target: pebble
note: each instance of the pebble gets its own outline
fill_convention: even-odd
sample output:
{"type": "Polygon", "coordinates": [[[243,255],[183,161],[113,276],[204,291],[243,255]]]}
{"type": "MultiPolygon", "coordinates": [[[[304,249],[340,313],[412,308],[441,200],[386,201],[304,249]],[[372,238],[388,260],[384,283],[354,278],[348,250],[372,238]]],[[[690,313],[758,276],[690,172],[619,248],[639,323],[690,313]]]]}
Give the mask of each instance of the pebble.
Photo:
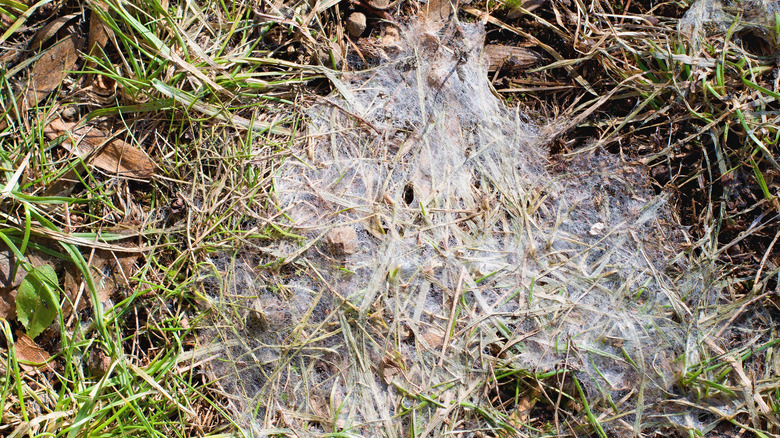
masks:
{"type": "Polygon", "coordinates": [[[71,121],[75,120],[78,115],[78,111],[76,107],[74,106],[66,106],[62,111],[62,116],[65,120],[70,121],[71,121]]]}
{"type": "Polygon", "coordinates": [[[375,9],[379,10],[383,10],[387,9],[390,5],[390,0],[367,0],[368,4],[375,9]]]}
{"type": "Polygon", "coordinates": [[[357,250],[357,237],[355,229],[349,226],[336,228],[328,232],[325,237],[325,242],[330,253],[336,256],[344,256],[354,254],[357,250]]]}
{"type": "Polygon", "coordinates": [[[365,30],[367,25],[366,22],[366,17],[363,13],[359,12],[354,12],[349,15],[346,21],[346,27],[350,35],[355,38],[360,37],[365,30]]]}

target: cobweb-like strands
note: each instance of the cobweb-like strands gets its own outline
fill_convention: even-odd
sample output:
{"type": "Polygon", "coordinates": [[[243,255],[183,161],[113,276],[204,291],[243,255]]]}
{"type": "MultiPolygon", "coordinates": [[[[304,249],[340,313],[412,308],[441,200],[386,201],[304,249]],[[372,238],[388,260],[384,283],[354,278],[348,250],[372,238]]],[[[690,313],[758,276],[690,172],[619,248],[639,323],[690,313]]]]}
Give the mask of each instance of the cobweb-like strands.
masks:
{"type": "Polygon", "coordinates": [[[439,28],[423,21],[406,28],[397,57],[378,68],[352,75],[337,84],[338,93],[309,108],[308,141],[277,171],[273,214],[285,217],[285,226],[304,239],[282,239],[237,258],[214,258],[215,266],[225,273],[220,299],[225,305],[229,328],[213,331],[218,340],[230,346],[217,373],[258,437],[277,427],[324,432],[342,430],[365,436],[407,436],[414,427],[419,435],[440,436],[450,430],[502,429],[512,425],[502,419],[512,401],[495,391],[497,370],[537,377],[560,375],[559,382],[577,378],[590,399],[611,400],[621,412],[634,412],[606,426],[618,429],[654,422],[667,422],[660,402],[682,371],[687,356],[696,355],[695,334],[684,324],[691,319],[690,304],[702,286],[670,276],[686,262],[678,256],[682,233],[667,216],[665,198],[652,193],[644,167],[625,165],[605,153],[580,159],[560,175],[550,171],[539,130],[521,114],[504,106],[491,92],[482,55],[483,31],[480,25],[452,23],[439,28]],[[284,259],[284,267],[260,269],[256,266],[284,259]],[[333,243],[333,229],[350,241],[333,243]]]}

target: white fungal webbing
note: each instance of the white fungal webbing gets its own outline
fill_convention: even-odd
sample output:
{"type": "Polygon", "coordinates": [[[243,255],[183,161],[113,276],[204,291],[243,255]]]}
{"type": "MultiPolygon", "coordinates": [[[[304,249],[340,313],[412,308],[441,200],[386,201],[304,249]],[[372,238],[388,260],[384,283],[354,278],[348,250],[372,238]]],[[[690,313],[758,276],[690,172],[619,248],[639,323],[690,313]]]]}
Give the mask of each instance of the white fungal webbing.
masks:
{"type": "Polygon", "coordinates": [[[422,20],[405,29],[394,60],[371,70],[349,75],[336,83],[338,92],[309,108],[308,139],[276,173],[273,214],[304,239],[282,238],[236,257],[215,257],[215,266],[225,273],[222,294],[231,323],[213,333],[230,347],[223,366],[216,369],[259,436],[275,426],[313,430],[349,430],[361,435],[408,435],[411,413],[403,414],[427,397],[436,401],[414,411],[417,425],[435,437],[452,428],[498,427],[489,414],[499,412],[490,372],[518,370],[537,375],[568,370],[559,380],[578,378],[589,398],[632,404],[643,417],[660,413],[660,403],[685,365],[683,350],[694,357],[696,345],[686,324],[692,319],[688,306],[702,286],[671,277],[685,261],[672,258],[679,252],[682,233],[669,219],[665,197],[653,194],[643,167],[626,165],[606,153],[592,154],[566,166],[565,172],[551,172],[539,129],[516,110],[508,108],[492,93],[482,55],[484,32],[479,24],[450,23],[443,27],[422,20]],[[347,226],[357,231],[357,252],[344,255],[330,253],[323,237],[329,230],[347,226]],[[282,258],[283,268],[256,268],[282,258]],[[463,423],[447,423],[445,418],[463,418],[463,423]]]}

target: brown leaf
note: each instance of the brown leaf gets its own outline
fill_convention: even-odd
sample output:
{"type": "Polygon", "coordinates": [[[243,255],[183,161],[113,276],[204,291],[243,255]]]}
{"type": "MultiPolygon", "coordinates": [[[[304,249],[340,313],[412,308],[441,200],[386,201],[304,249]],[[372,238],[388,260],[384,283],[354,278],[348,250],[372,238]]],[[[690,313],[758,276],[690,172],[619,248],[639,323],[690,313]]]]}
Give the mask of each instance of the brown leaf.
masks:
{"type": "Polygon", "coordinates": [[[443,346],[445,338],[445,334],[442,330],[435,328],[431,328],[423,334],[419,336],[420,340],[424,342],[420,347],[423,351],[429,349],[439,349],[443,346]]]}
{"type": "Polygon", "coordinates": [[[504,3],[510,9],[506,17],[509,21],[517,18],[527,12],[530,12],[534,10],[544,4],[546,0],[524,0],[515,7],[510,6],[509,2],[504,3]]]}
{"type": "Polygon", "coordinates": [[[46,51],[36,63],[31,73],[30,82],[25,98],[23,109],[32,108],[53,91],[58,88],[69,72],[75,69],[78,58],[75,39],[75,35],[71,35],[58,42],[46,51]]]}
{"type": "Polygon", "coordinates": [[[383,382],[387,385],[391,385],[395,382],[396,383],[400,382],[404,377],[403,366],[399,361],[403,361],[403,357],[394,358],[387,354],[379,363],[379,369],[383,382]]]}
{"type": "Polygon", "coordinates": [[[111,30],[107,28],[101,19],[98,13],[94,12],[94,8],[99,8],[105,12],[108,10],[108,6],[103,2],[92,2],[93,11],[90,17],[88,41],[88,55],[95,55],[98,51],[100,49],[104,47],[108,41],[111,30]]]}
{"type": "Polygon", "coordinates": [[[79,270],[72,264],[67,264],[65,268],[63,282],[63,289],[68,298],[64,303],[62,307],[63,317],[68,318],[73,312],[73,304],[79,299],[77,310],[81,311],[85,309],[89,303],[89,297],[82,292],[82,296],[79,298],[78,296],[81,289],[81,285],[83,278],[79,270]]]}
{"type": "Polygon", "coordinates": [[[31,364],[20,363],[20,366],[26,371],[41,367],[42,366],[45,370],[54,371],[50,363],[45,363],[50,357],[49,353],[47,352],[25,334],[22,332],[17,330],[15,333],[17,338],[15,344],[16,356],[19,361],[30,362],[31,364]]]}
{"type": "Polygon", "coordinates": [[[120,139],[112,138],[96,128],[87,126],[77,128],[75,123],[53,120],[44,130],[45,135],[51,140],[65,134],[69,136],[62,144],[67,150],[77,155],[84,157],[85,161],[100,169],[118,176],[146,180],[150,179],[154,173],[154,164],[145,152],[120,139]]]}
{"type": "Polygon", "coordinates": [[[16,316],[16,306],[15,302],[17,291],[16,289],[11,290],[9,289],[0,289],[0,318],[9,319],[14,319],[16,316]]]}
{"type": "Polygon", "coordinates": [[[309,399],[309,403],[314,414],[316,416],[323,420],[329,418],[328,406],[326,402],[318,395],[312,394],[309,399]]]}
{"type": "MultiPolygon", "coordinates": [[[[14,24],[15,20],[16,21],[12,15],[6,13],[0,12],[0,28],[5,28],[9,27],[14,24]]],[[[12,12],[16,13],[17,12],[24,12],[17,9],[12,9],[12,12]]]]}
{"type": "Polygon", "coordinates": [[[534,51],[526,48],[497,44],[489,44],[484,47],[484,52],[488,62],[488,71],[495,71],[500,69],[505,70],[515,70],[532,66],[539,63],[542,59],[540,55],[534,51]]]}
{"type": "MultiPolygon", "coordinates": [[[[97,289],[96,294],[100,303],[106,303],[120,284],[128,284],[128,279],[134,275],[137,269],[135,263],[140,255],[133,253],[118,252],[98,249],[88,258],[97,289]]],[[[78,297],[79,292],[83,293],[78,304],[78,311],[82,311],[90,305],[90,296],[82,291],[83,277],[73,264],[66,265],[64,277],[64,290],[69,299],[63,307],[63,314],[68,317],[72,312],[72,305],[78,297]]]]}
{"type": "Polygon", "coordinates": [[[379,10],[384,10],[389,8],[391,4],[391,0],[366,0],[366,3],[373,8],[379,10]]]}
{"type": "MultiPolygon", "coordinates": [[[[101,250],[96,250],[95,255],[99,256],[105,260],[105,264],[111,267],[111,271],[116,283],[127,283],[126,279],[128,279],[136,273],[137,269],[135,265],[140,256],[138,253],[101,250]]],[[[126,243],[121,244],[128,247],[137,247],[137,245],[126,243]]]]}
{"type": "Polygon", "coordinates": [[[96,284],[97,288],[96,295],[101,303],[106,303],[109,299],[111,294],[116,289],[115,274],[114,270],[109,268],[115,265],[111,251],[96,251],[91,260],[91,265],[97,273],[96,284]],[[108,267],[110,271],[113,271],[109,274],[106,273],[108,267]]]}
{"type": "Polygon", "coordinates": [[[5,118],[8,114],[12,117],[17,115],[16,108],[23,114],[30,108],[35,106],[54,90],[58,88],[69,72],[75,69],[78,58],[76,39],[76,35],[71,35],[51,46],[36,62],[31,72],[27,90],[17,100],[16,105],[10,102],[5,104],[9,110],[2,115],[4,120],[0,120],[0,129],[4,129],[7,125],[5,118]]]}
{"type": "Polygon", "coordinates": [[[102,75],[98,75],[94,83],[95,91],[98,95],[103,96],[110,96],[115,92],[118,87],[116,81],[112,78],[102,75]]]}
{"type": "Polygon", "coordinates": [[[19,263],[11,249],[4,244],[0,242],[0,288],[14,288],[18,287],[27,272],[23,268],[19,263]],[[12,271],[16,269],[15,273],[12,271]]]}
{"type": "Polygon", "coordinates": [[[517,399],[517,403],[514,408],[513,412],[509,415],[508,420],[512,426],[521,431],[529,423],[531,412],[536,403],[537,399],[529,396],[525,396],[517,399]]]}
{"type": "Polygon", "coordinates": [[[37,53],[42,45],[52,37],[56,35],[61,28],[71,20],[79,15],[75,13],[60,17],[50,22],[38,31],[36,33],[29,45],[29,49],[36,53],[37,53]]]}
{"type": "MultiPolygon", "coordinates": [[[[92,12],[90,16],[87,49],[88,56],[98,56],[107,43],[110,37],[114,32],[104,24],[97,11],[99,9],[105,12],[108,10],[108,5],[102,1],[91,2],[92,12]]],[[[103,88],[107,82],[113,82],[113,80],[109,81],[105,80],[96,82],[97,88],[103,88]]],[[[94,68],[96,63],[87,59],[86,66],[87,70],[94,68]]]]}
{"type": "Polygon", "coordinates": [[[89,370],[95,377],[102,377],[110,368],[112,362],[111,358],[104,353],[100,347],[94,347],[90,352],[89,356],[86,362],[89,370]]]}
{"type": "Polygon", "coordinates": [[[78,176],[86,174],[86,169],[79,163],[74,163],[74,168],[69,169],[67,172],[49,184],[42,193],[43,196],[68,196],[72,190],[82,179],[78,176]]]}
{"type": "Polygon", "coordinates": [[[325,241],[329,251],[334,255],[339,256],[344,256],[354,254],[358,249],[358,244],[356,232],[354,228],[350,226],[331,229],[325,236],[325,241]]]}

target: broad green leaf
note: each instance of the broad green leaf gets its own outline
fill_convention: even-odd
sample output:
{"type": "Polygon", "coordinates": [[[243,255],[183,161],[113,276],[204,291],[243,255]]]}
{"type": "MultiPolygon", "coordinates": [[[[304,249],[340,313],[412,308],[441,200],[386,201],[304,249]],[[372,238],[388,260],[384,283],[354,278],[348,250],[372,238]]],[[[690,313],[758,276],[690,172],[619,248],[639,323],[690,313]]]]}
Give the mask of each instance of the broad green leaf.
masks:
{"type": "Polygon", "coordinates": [[[25,326],[28,335],[32,340],[36,337],[53,322],[57,315],[57,306],[59,302],[58,281],[56,273],[51,266],[45,265],[30,270],[20,284],[16,299],[17,315],[20,322],[25,326]]]}

